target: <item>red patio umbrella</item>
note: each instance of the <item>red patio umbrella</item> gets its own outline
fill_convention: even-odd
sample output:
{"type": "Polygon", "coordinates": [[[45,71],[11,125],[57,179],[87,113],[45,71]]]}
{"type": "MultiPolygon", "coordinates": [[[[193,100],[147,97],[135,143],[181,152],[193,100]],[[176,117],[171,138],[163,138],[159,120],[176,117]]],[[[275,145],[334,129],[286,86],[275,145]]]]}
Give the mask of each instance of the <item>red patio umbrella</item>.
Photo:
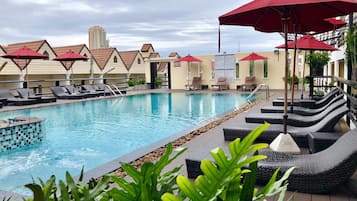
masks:
{"type": "MultiPolygon", "coordinates": [[[[323,42],[318,40],[312,36],[310,35],[306,35],[301,37],[295,41],[292,41],[288,43],[288,49],[292,49],[309,50],[332,51],[340,50],[336,48],[323,42]]],[[[292,103],[294,100],[294,86],[292,89],[292,103]]],[[[285,48],[285,44],[283,44],[276,47],[277,48],[285,48]]],[[[302,86],[301,93],[301,98],[303,98],[303,88],[302,86]]],[[[295,74],[295,64],[294,62],[293,77],[295,74]]],[[[304,71],[305,67],[303,67],[303,76],[301,77],[304,77],[304,71]]],[[[291,109],[293,109],[293,104],[291,104],[291,109]]]]}
{"type": "MultiPolygon", "coordinates": [[[[73,70],[72,67],[75,61],[81,60],[83,61],[87,61],[88,59],[87,57],[74,52],[75,51],[69,50],[68,51],[63,54],[62,54],[52,60],[60,61],[61,63],[67,71],[67,72],[72,69],[72,73],[70,74],[73,74],[73,70]]],[[[69,76],[66,78],[69,79],[69,76]]]]}
{"type": "Polygon", "coordinates": [[[188,65],[187,72],[187,85],[190,89],[189,79],[189,75],[191,67],[192,62],[201,62],[201,60],[188,54],[188,55],[177,60],[174,62],[187,62],[187,67],[188,65]]]}
{"type": "MultiPolygon", "coordinates": [[[[19,69],[23,72],[24,69],[26,69],[26,75],[28,74],[28,70],[27,67],[33,58],[34,59],[45,59],[49,57],[47,56],[34,51],[31,49],[25,46],[15,51],[7,53],[7,54],[1,56],[1,57],[10,59],[17,65],[19,69]]],[[[29,87],[29,82],[27,78],[27,87],[29,87]]]]}
{"type": "Polygon", "coordinates": [[[242,61],[253,61],[253,67],[254,65],[254,61],[257,60],[267,60],[267,57],[262,56],[257,54],[254,52],[253,52],[247,56],[242,58],[242,59],[239,60],[242,61]]]}
{"type": "Polygon", "coordinates": [[[252,53],[245,57],[239,60],[242,61],[247,61],[262,60],[267,60],[267,57],[262,56],[257,54],[253,52],[254,53],[252,53]]]}
{"type": "Polygon", "coordinates": [[[286,124],[287,118],[287,87],[288,65],[288,60],[287,33],[298,33],[314,31],[318,32],[320,27],[316,26],[317,23],[323,21],[324,19],[339,16],[346,15],[357,11],[357,1],[353,0],[298,0],[300,1],[292,0],[254,0],[219,17],[220,25],[231,25],[252,26],[257,30],[265,32],[284,32],[285,44],[285,68],[284,101],[284,133],[287,133],[287,128],[286,124]]]}

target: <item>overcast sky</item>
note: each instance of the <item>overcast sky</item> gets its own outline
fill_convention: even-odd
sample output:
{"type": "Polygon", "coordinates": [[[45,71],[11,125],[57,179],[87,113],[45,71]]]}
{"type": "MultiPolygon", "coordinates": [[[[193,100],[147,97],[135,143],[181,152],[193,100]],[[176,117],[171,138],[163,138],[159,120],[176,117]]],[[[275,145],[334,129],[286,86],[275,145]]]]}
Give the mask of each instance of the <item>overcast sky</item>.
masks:
{"type": "MultiPolygon", "coordinates": [[[[95,25],[101,25],[106,31],[112,47],[116,47],[119,51],[139,49],[143,43],[152,43],[155,49],[162,56],[167,56],[170,52],[177,51],[181,55],[190,54],[194,55],[217,54],[218,39],[218,16],[223,14],[247,2],[247,0],[227,0],[223,1],[213,0],[182,0],[178,1],[168,0],[142,0],[138,1],[128,0],[1,0],[0,13],[1,17],[0,34],[0,44],[4,45],[19,42],[46,39],[53,46],[58,46],[88,43],[88,27],[95,25]]],[[[257,51],[273,51],[273,47],[282,43],[282,37],[276,33],[270,34],[257,32],[251,27],[221,26],[221,50],[229,53],[257,51]]]]}

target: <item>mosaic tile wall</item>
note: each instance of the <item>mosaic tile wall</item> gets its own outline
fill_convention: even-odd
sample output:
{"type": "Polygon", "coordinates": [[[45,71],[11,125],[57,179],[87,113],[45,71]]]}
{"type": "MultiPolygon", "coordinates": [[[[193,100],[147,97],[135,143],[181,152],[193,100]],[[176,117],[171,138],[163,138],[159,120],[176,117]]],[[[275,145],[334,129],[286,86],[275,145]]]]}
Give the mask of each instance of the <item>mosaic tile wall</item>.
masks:
{"type": "Polygon", "coordinates": [[[7,127],[3,128],[0,128],[0,152],[2,152],[18,148],[37,143],[42,141],[44,137],[44,135],[41,128],[41,122],[33,122],[24,124],[16,125],[11,125],[7,127]]]}

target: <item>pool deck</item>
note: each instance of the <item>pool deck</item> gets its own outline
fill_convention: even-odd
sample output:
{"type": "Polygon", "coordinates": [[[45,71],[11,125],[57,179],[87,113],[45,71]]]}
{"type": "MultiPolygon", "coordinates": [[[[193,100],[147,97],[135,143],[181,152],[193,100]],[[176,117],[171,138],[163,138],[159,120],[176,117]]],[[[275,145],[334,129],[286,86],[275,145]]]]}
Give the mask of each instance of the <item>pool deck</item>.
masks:
{"type": "MultiPolygon", "coordinates": [[[[224,141],[222,128],[227,127],[231,127],[241,123],[239,122],[245,122],[245,117],[247,113],[254,112],[259,112],[260,108],[264,105],[271,105],[271,101],[275,98],[283,95],[282,91],[273,91],[271,94],[270,100],[263,101],[263,103],[258,104],[229,120],[203,134],[196,137],[182,146],[188,148],[186,152],[177,158],[173,163],[168,166],[168,170],[179,165],[184,164],[181,171],[183,175],[187,176],[186,166],[185,163],[185,159],[193,156],[196,158],[201,156],[203,160],[209,151],[217,147],[223,147],[228,145],[228,142],[224,141]]],[[[299,193],[295,192],[295,195],[295,200],[302,201],[320,201],[324,200],[333,201],[357,201],[357,195],[353,195],[351,191],[351,187],[346,184],[328,194],[313,194],[299,193]]],[[[357,180],[357,173],[356,171],[351,179],[351,183],[355,184],[357,180]]],[[[294,192],[287,192],[286,199],[292,194],[294,193],[294,192]]],[[[277,200],[276,196],[266,200],[277,200]]],[[[352,189],[356,194],[357,190],[357,186],[352,189]]]]}
{"type": "MultiPolygon", "coordinates": [[[[246,111],[239,114],[214,128],[209,130],[203,134],[197,136],[190,141],[181,146],[189,148],[185,153],[180,156],[171,164],[166,169],[170,169],[179,165],[184,165],[181,171],[183,175],[187,175],[185,163],[185,158],[192,156],[206,156],[209,151],[210,150],[216,147],[228,146],[228,142],[224,141],[223,136],[223,128],[233,126],[240,122],[244,122],[244,118],[247,113],[254,112],[258,112],[260,107],[263,105],[269,105],[274,98],[282,95],[282,91],[274,91],[272,90],[270,94],[271,96],[270,100],[264,100],[246,111]]],[[[295,193],[295,200],[304,201],[320,201],[324,200],[335,201],[357,201],[357,197],[352,194],[348,186],[344,185],[329,194],[322,195],[318,194],[295,193]]],[[[99,98],[90,98],[92,99],[76,100],[59,100],[55,103],[43,104],[28,106],[7,106],[1,109],[0,112],[17,109],[38,107],[57,104],[70,103],[90,100],[101,99],[99,98]]],[[[142,149],[136,152],[126,156],[124,161],[128,162],[145,154],[160,146],[164,141],[163,141],[153,145],[142,149]]],[[[126,95],[130,95],[155,92],[170,92],[167,90],[163,89],[161,90],[135,91],[131,91],[126,95]]],[[[94,172],[89,171],[86,176],[98,176],[109,170],[104,170],[99,168],[94,172]]],[[[5,195],[12,195],[14,200],[19,200],[17,196],[0,190],[0,199],[5,195]]],[[[355,184],[357,180],[357,171],[350,180],[355,184]]],[[[116,158],[111,165],[106,164],[108,168],[112,168],[113,165],[118,164],[118,160],[116,158]]],[[[220,93],[237,93],[237,90],[220,91],[220,93]]],[[[214,93],[218,91],[205,90],[196,92],[210,93],[214,93]]],[[[180,133],[171,139],[177,138],[185,133],[189,133],[190,130],[180,133]]],[[[269,201],[272,200],[276,200],[276,197],[266,199],[269,201]]],[[[288,192],[286,198],[287,198],[294,192],[288,192]]],[[[357,193],[357,188],[353,190],[357,193]]],[[[112,97],[104,97],[108,99],[112,97]]],[[[170,140],[170,139],[166,139],[165,141],[170,140]]]]}

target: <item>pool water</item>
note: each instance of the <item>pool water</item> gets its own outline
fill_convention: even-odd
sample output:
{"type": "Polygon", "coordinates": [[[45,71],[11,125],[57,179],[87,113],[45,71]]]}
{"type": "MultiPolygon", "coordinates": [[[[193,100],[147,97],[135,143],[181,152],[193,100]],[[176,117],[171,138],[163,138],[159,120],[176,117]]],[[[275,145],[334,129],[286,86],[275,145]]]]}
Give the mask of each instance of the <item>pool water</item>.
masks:
{"type": "Polygon", "coordinates": [[[32,146],[0,154],[0,189],[28,194],[22,185],[30,182],[39,177],[46,181],[53,173],[58,180],[63,178],[67,169],[74,176],[78,175],[82,166],[89,170],[137,149],[151,144],[167,137],[237,108],[246,102],[245,95],[231,94],[192,94],[178,93],[164,94],[154,93],[150,94],[130,96],[112,99],[96,100],[38,108],[5,112],[0,113],[0,119],[5,119],[17,116],[31,116],[44,118],[43,127],[46,136],[43,142],[32,146]]]}

